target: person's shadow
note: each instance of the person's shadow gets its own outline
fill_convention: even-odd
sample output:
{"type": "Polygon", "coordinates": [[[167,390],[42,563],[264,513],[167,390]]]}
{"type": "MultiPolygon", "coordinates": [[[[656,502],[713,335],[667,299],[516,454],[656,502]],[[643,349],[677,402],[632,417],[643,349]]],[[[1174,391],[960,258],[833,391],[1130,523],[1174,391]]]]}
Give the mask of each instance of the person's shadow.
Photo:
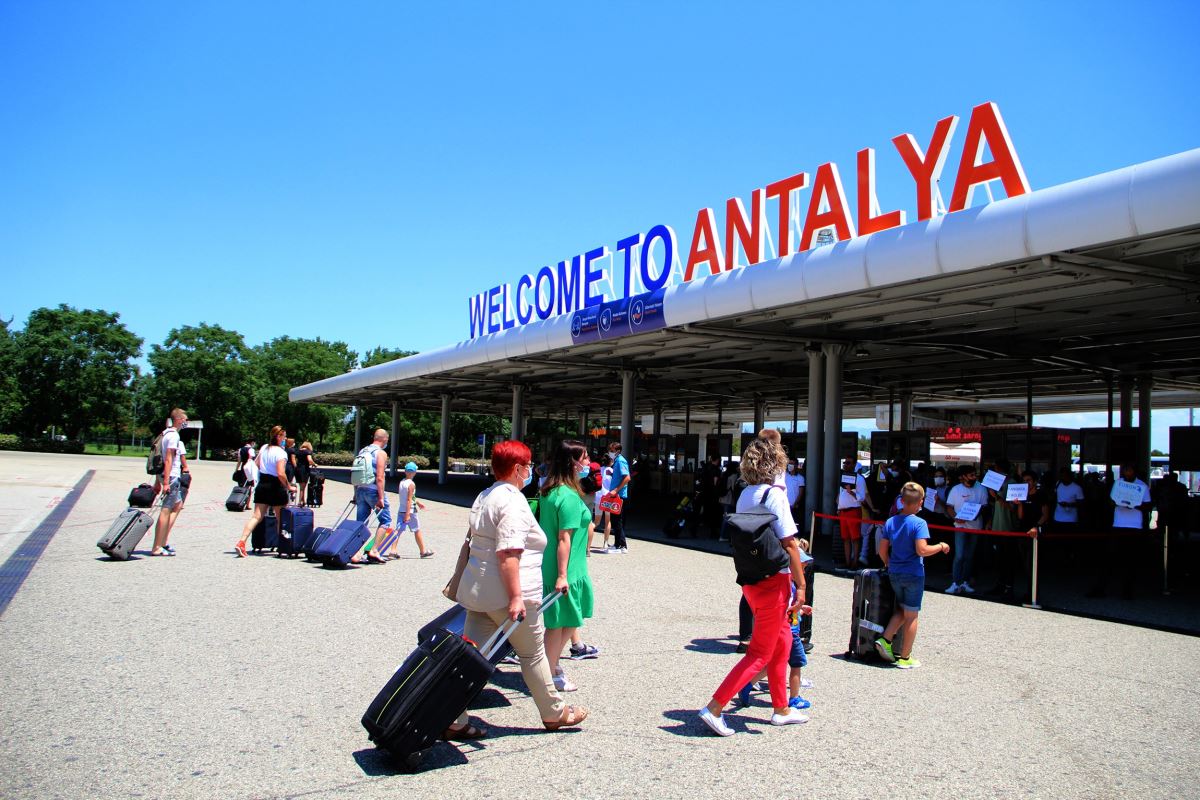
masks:
{"type": "MultiPolygon", "coordinates": [[[[663,712],[663,717],[675,721],[675,725],[659,725],[660,730],[678,736],[689,738],[701,738],[716,736],[698,716],[698,709],[677,709],[663,712]]],[[[760,735],[761,731],[754,729],[769,722],[760,719],[727,712],[724,716],[726,722],[736,733],[755,735],[760,735]]]]}
{"type": "Polygon", "coordinates": [[[724,638],[698,638],[692,640],[689,644],[685,645],[684,649],[689,651],[710,654],[731,654],[735,653],[738,642],[734,639],[724,638]]]}
{"type": "Polygon", "coordinates": [[[440,741],[420,754],[414,754],[402,759],[378,748],[367,748],[353,752],[353,757],[364,774],[371,777],[406,775],[425,772],[467,764],[468,760],[466,756],[459,748],[448,742],[440,741]]]}

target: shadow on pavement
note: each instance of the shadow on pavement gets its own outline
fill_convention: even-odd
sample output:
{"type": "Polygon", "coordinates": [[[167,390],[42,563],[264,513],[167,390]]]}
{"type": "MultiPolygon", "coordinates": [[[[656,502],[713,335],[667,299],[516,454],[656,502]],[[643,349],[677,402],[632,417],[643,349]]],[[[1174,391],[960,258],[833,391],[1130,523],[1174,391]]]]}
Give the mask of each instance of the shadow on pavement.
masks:
{"type": "Polygon", "coordinates": [[[369,748],[353,752],[353,757],[365,775],[375,777],[406,775],[468,764],[467,756],[448,742],[439,742],[423,753],[404,760],[399,759],[381,749],[369,748]]]}
{"type": "MultiPolygon", "coordinates": [[[[677,709],[663,712],[663,716],[678,723],[674,725],[665,725],[659,726],[660,730],[678,736],[690,738],[717,738],[698,717],[698,709],[677,709]]],[[[769,724],[769,722],[758,718],[727,712],[724,714],[725,722],[738,733],[758,735],[762,732],[752,729],[749,725],[769,724]]]]}
{"type": "Polygon", "coordinates": [[[738,642],[732,638],[698,638],[693,640],[683,648],[688,651],[711,654],[731,654],[735,653],[738,642]]]}

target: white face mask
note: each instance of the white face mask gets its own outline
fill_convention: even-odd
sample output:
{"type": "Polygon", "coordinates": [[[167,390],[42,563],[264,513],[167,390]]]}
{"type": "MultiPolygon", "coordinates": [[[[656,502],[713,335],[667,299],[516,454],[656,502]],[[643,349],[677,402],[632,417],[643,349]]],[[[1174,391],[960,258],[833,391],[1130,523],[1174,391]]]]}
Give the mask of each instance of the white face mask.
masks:
{"type": "Polygon", "coordinates": [[[934,478],[935,486],[943,486],[946,481],[945,477],[937,476],[934,478]]]}

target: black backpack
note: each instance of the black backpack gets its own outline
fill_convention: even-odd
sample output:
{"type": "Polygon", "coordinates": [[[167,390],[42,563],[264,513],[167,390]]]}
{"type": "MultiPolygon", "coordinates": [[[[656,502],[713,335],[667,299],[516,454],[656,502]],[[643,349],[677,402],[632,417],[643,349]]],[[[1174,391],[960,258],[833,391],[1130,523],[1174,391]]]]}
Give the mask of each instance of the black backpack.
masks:
{"type": "Polygon", "coordinates": [[[776,515],[769,511],[763,503],[745,512],[728,514],[725,518],[727,534],[730,538],[738,584],[744,586],[758,583],[778,573],[789,565],[789,558],[771,526],[777,521],[776,515]]]}

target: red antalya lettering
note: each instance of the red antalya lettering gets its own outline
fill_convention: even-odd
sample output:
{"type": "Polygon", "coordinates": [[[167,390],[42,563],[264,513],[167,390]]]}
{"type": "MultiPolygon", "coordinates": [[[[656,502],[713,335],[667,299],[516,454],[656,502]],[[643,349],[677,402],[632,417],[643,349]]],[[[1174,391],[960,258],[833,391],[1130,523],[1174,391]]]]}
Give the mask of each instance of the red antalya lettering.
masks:
{"type": "Polygon", "coordinates": [[[936,126],[927,152],[923,152],[912,134],[903,134],[893,138],[893,142],[916,184],[917,194],[917,221],[929,220],[934,214],[934,197],[936,189],[936,183],[942,171],[948,152],[948,144],[958,123],[958,116],[950,116],[939,121],[936,126]]]}
{"type": "Polygon", "coordinates": [[[965,142],[948,212],[963,210],[970,206],[974,188],[994,180],[1000,180],[1008,197],[1016,197],[1031,190],[996,103],[988,102],[974,107],[968,124],[965,142]],[[985,164],[980,163],[983,156],[985,144],[990,149],[993,160],[985,164]]]}

